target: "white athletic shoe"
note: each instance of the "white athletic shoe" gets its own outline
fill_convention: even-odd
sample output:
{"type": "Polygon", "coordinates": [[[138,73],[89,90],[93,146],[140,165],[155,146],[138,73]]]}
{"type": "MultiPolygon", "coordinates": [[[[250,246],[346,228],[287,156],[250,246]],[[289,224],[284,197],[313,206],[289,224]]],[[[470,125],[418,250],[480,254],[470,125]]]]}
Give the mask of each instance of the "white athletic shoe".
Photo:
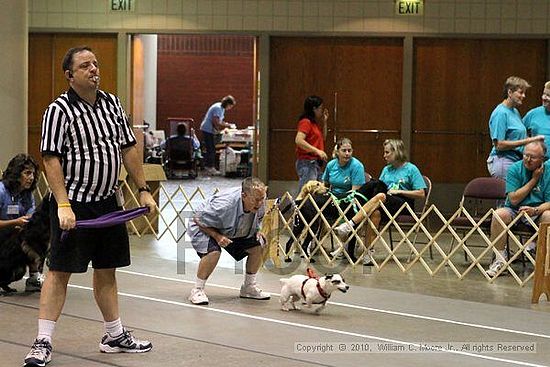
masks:
{"type": "Polygon", "coordinates": [[[200,288],[193,288],[188,298],[188,300],[192,303],[196,305],[206,305],[210,302],[204,291],[204,289],[200,288]]]}

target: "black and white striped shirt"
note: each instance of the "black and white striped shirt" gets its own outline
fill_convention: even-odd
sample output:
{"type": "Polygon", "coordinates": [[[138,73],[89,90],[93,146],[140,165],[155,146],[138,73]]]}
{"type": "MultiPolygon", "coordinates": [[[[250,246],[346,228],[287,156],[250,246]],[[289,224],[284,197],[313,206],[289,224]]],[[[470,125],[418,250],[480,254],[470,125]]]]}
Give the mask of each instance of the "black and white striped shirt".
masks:
{"type": "Polygon", "coordinates": [[[42,124],[42,133],[40,149],[43,155],[54,155],[60,157],[69,199],[81,202],[89,202],[96,201],[109,197],[114,193],[122,163],[122,149],[129,147],[137,143],[125,113],[118,98],[112,94],[101,91],[97,91],[97,100],[93,106],[81,99],[71,87],[68,92],[61,95],[49,105],[44,114],[42,124]]]}

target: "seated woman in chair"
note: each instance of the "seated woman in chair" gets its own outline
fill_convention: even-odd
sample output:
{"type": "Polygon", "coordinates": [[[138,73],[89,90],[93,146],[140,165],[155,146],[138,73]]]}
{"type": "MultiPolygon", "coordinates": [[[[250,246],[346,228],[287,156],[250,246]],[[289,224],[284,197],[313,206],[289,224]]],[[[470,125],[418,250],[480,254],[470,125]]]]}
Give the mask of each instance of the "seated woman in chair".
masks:
{"type": "Polygon", "coordinates": [[[351,139],[346,138],[341,138],[336,144],[333,155],[334,158],[328,162],[322,177],[322,180],[332,193],[339,198],[345,197],[350,190],[357,190],[366,183],[364,170],[364,166],[357,158],[353,157],[353,151],[351,139]]]}
{"type": "MultiPolygon", "coordinates": [[[[412,163],[408,161],[403,141],[399,139],[388,139],[383,142],[384,152],[384,158],[387,164],[382,170],[380,176],[380,180],[386,184],[388,189],[385,202],[385,205],[391,215],[395,214],[403,204],[408,203],[410,207],[414,209],[414,200],[424,198],[425,194],[426,185],[422,176],[418,168],[412,163]]],[[[365,219],[365,215],[363,211],[359,211],[351,220],[342,224],[335,228],[335,232],[340,236],[344,236],[348,234],[360,223],[365,219]]],[[[383,211],[382,215],[387,219],[387,214],[383,211]]],[[[375,216],[374,212],[371,217],[375,216]]],[[[379,212],[377,216],[381,216],[379,212]]]]}
{"type": "MultiPolygon", "coordinates": [[[[366,205],[366,201],[372,198],[373,195],[365,195],[367,191],[365,187],[366,182],[364,166],[357,158],[353,157],[353,151],[351,139],[345,138],[341,138],[337,143],[334,149],[334,157],[327,165],[322,178],[325,184],[336,197],[340,199],[344,198],[356,191],[362,195],[355,196],[362,205],[366,205]]],[[[348,249],[350,257],[354,260],[355,239],[349,241],[348,249]]],[[[373,222],[377,226],[380,221],[380,212],[375,210],[370,217],[373,222]]],[[[371,227],[367,227],[367,243],[371,242],[374,234],[371,227]]],[[[345,211],[350,202],[345,201],[340,205],[342,210],[345,211]]],[[[383,193],[377,193],[376,195],[380,195],[379,200],[384,201],[385,197],[383,193]]],[[[332,255],[341,254],[337,249],[332,255]]]]}

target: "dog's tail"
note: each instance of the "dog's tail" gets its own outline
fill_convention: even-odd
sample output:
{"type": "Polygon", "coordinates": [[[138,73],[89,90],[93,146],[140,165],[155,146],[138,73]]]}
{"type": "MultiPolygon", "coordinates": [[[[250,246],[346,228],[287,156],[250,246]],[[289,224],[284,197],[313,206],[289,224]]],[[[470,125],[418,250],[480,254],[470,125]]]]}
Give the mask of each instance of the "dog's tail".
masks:
{"type": "Polygon", "coordinates": [[[287,278],[280,278],[280,282],[283,284],[285,284],[290,280],[287,278]]]}

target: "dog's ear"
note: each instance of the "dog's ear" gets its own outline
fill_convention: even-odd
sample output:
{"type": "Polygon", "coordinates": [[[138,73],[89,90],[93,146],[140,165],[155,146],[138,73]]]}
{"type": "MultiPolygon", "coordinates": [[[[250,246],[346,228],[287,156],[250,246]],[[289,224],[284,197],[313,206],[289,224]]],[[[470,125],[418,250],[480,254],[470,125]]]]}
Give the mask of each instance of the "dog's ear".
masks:
{"type": "Polygon", "coordinates": [[[332,279],[333,275],[334,274],[325,274],[325,278],[328,279],[332,279]]]}

